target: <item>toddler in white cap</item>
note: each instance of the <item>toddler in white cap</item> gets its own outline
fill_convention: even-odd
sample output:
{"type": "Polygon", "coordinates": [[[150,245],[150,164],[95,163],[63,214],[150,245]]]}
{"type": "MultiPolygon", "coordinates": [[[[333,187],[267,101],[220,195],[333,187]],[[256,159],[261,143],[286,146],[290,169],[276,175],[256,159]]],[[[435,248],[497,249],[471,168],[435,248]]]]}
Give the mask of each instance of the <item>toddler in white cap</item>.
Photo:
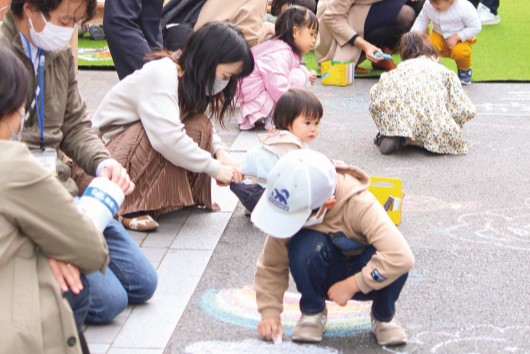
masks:
{"type": "Polygon", "coordinates": [[[406,281],[408,273],[414,264],[414,258],[406,241],[374,196],[367,189],[371,183],[368,175],[356,167],[344,165],[338,168],[325,156],[313,150],[303,149],[289,152],[281,158],[268,175],[266,189],[251,215],[252,222],[260,229],[269,234],[257,264],[255,283],[257,305],[262,318],[258,326],[258,333],[265,340],[276,340],[284,335],[280,316],[283,309],[283,296],[289,285],[289,271],[292,276],[301,295],[300,308],[302,314],[292,333],[292,340],[304,342],[321,342],[326,325],[327,319],[326,300],[331,300],[344,307],[350,299],[363,301],[372,299],[372,331],[380,345],[395,345],[407,343],[407,335],[395,316],[395,304],[406,281]]]}

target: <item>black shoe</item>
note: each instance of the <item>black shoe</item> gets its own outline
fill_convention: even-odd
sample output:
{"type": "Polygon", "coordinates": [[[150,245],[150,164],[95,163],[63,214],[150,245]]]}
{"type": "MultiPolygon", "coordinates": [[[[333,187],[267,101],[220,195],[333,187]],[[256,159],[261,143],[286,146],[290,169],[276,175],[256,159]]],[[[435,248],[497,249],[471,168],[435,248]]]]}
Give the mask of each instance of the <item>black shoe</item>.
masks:
{"type": "Polygon", "coordinates": [[[88,31],[92,39],[97,40],[104,40],[105,38],[105,34],[103,28],[103,26],[99,25],[91,25],[89,26],[88,27],[88,31]]]}
{"type": "Polygon", "coordinates": [[[377,133],[375,138],[374,139],[374,143],[376,146],[380,146],[381,142],[384,137],[384,136],[379,133],[377,133]]]}
{"type": "Polygon", "coordinates": [[[382,154],[389,154],[393,152],[399,148],[402,144],[402,138],[400,137],[394,137],[382,136],[382,138],[380,141],[379,149],[382,154]]]}

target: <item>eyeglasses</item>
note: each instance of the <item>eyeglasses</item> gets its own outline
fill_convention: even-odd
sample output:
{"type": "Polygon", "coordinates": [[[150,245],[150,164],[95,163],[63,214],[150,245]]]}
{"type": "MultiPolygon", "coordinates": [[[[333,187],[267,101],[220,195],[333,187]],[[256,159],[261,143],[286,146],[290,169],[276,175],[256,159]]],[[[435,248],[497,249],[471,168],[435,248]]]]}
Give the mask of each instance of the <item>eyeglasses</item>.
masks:
{"type": "Polygon", "coordinates": [[[85,18],[78,19],[74,16],[68,15],[63,15],[65,16],[60,16],[58,19],[61,24],[67,26],[73,25],[75,24],[79,25],[83,23],[84,19],[85,18]]]}

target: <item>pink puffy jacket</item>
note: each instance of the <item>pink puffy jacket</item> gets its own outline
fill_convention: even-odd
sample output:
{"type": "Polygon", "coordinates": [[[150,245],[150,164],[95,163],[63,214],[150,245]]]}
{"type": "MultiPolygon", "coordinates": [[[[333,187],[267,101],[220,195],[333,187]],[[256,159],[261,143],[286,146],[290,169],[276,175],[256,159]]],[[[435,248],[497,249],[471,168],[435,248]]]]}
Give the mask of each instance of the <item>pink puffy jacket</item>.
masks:
{"type": "Polygon", "coordinates": [[[242,80],[238,100],[240,104],[240,115],[238,122],[242,130],[252,129],[256,121],[271,115],[275,104],[279,99],[290,87],[295,86],[304,87],[309,78],[309,73],[305,66],[300,66],[300,58],[285,41],[276,39],[272,39],[261,43],[251,49],[254,56],[255,64],[254,71],[247,77],[242,80]]]}

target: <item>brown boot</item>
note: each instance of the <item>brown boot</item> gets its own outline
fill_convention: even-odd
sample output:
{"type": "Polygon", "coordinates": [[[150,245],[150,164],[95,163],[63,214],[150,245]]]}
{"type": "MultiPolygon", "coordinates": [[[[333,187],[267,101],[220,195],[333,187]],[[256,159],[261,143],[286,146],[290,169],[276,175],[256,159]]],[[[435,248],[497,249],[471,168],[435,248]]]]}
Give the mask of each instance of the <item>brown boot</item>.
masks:
{"type": "Polygon", "coordinates": [[[359,66],[366,58],[365,54],[366,53],[362,52],[358,60],[354,69],[354,73],[357,74],[365,74],[369,72],[371,71],[368,69],[359,67],[359,66]]]}
{"type": "MultiPolygon", "coordinates": [[[[384,71],[390,71],[396,68],[396,66],[392,59],[391,60],[387,60],[383,59],[376,63],[372,62],[372,67],[375,69],[383,70],[384,71]]],[[[392,50],[388,48],[384,47],[382,49],[383,53],[392,55],[392,50]]]]}

